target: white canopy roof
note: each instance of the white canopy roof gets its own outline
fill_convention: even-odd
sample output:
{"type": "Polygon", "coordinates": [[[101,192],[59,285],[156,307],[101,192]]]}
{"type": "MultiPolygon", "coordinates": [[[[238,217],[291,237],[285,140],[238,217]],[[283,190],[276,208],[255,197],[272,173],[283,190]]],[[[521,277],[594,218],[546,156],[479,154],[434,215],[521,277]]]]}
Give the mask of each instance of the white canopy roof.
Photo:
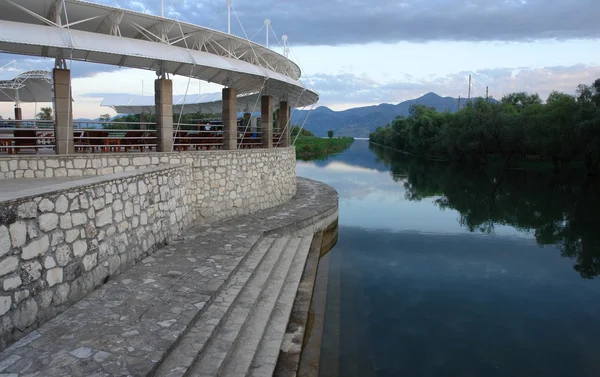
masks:
{"type": "Polygon", "coordinates": [[[151,70],[192,77],[202,80],[236,88],[239,94],[255,94],[262,91],[280,100],[285,99],[301,107],[318,102],[318,94],[305,88],[298,80],[301,73],[297,65],[285,57],[269,49],[239,37],[203,27],[170,19],[82,1],[72,0],[62,0],[0,0],[0,51],[11,53],[69,59],[151,70]]]}
{"type": "Polygon", "coordinates": [[[38,70],[19,73],[12,70],[0,70],[0,102],[52,102],[52,79],[51,72],[38,70]]]}
{"type": "MultiPolygon", "coordinates": [[[[206,94],[199,94],[177,95],[173,96],[173,109],[174,113],[221,113],[222,109],[222,93],[208,93],[206,94]]],[[[125,94],[115,94],[104,98],[101,104],[103,106],[113,108],[118,114],[155,114],[155,101],[154,96],[131,95],[125,94]]],[[[253,93],[253,95],[238,96],[237,103],[238,107],[237,112],[253,112],[260,111],[260,96],[253,93]]]]}

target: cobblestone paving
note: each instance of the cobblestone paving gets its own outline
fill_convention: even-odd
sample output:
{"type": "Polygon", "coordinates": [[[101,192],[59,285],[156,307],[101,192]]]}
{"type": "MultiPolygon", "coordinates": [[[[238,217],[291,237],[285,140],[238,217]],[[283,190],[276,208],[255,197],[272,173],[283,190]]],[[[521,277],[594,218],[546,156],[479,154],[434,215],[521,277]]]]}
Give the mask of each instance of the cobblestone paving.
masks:
{"type": "Polygon", "coordinates": [[[275,237],[325,222],[337,215],[338,194],[330,187],[314,181],[299,178],[297,196],[283,205],[243,217],[193,229],[183,236],[101,287],[54,319],[15,343],[0,355],[0,373],[24,376],[143,376],[154,372],[161,361],[165,359],[187,329],[192,329],[195,323],[216,324],[224,314],[216,303],[232,301],[234,296],[228,289],[233,286],[239,287],[252,276],[251,268],[262,260],[261,254],[275,237]],[[259,244],[260,236],[268,236],[259,244]]]}

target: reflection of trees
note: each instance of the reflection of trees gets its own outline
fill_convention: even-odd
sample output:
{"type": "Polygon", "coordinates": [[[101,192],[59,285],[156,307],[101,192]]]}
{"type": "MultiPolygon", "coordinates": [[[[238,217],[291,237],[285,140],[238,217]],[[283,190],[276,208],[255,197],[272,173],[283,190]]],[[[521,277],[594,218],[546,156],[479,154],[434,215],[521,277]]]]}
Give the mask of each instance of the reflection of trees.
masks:
{"type": "Polygon", "coordinates": [[[380,160],[389,166],[394,179],[404,183],[407,199],[414,200],[437,196],[436,203],[440,208],[459,211],[461,225],[472,231],[491,233],[498,224],[511,226],[520,230],[533,233],[539,245],[558,245],[563,255],[578,260],[574,267],[585,279],[600,275],[600,182],[598,178],[563,177],[548,173],[498,170],[466,170],[456,166],[421,161],[380,148],[371,147],[380,160]]]}

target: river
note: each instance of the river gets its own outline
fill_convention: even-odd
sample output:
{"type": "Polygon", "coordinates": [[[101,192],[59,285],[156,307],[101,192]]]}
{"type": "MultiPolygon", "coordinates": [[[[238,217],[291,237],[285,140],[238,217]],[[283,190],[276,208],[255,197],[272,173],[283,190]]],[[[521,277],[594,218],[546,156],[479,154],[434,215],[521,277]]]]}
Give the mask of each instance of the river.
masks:
{"type": "Polygon", "coordinates": [[[339,233],[337,245],[322,258],[319,273],[327,278],[315,287],[326,292],[323,328],[313,331],[320,343],[320,359],[313,362],[321,377],[430,376],[464,377],[468,376],[579,377],[600,375],[600,229],[600,183],[577,174],[562,178],[546,172],[479,171],[435,163],[419,162],[394,152],[371,146],[363,140],[357,141],[345,152],[322,161],[297,162],[297,175],[327,182],[340,193],[339,233]]]}

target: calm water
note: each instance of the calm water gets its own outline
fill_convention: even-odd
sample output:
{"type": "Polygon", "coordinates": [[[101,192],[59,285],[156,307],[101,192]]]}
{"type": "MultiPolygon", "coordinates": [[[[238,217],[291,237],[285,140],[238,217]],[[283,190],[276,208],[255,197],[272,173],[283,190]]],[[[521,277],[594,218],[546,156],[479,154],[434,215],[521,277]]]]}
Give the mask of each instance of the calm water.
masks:
{"type": "Polygon", "coordinates": [[[356,141],[350,149],[325,161],[298,162],[296,174],[326,182],[336,188],[340,195],[339,236],[337,245],[323,258],[328,258],[327,294],[319,369],[319,376],[409,376],[487,377],[500,376],[546,377],[555,376],[600,376],[600,277],[596,277],[600,269],[600,183],[579,178],[559,178],[549,174],[514,172],[509,174],[460,170],[443,164],[419,163],[385,150],[369,148],[368,141],[356,141]]]}

